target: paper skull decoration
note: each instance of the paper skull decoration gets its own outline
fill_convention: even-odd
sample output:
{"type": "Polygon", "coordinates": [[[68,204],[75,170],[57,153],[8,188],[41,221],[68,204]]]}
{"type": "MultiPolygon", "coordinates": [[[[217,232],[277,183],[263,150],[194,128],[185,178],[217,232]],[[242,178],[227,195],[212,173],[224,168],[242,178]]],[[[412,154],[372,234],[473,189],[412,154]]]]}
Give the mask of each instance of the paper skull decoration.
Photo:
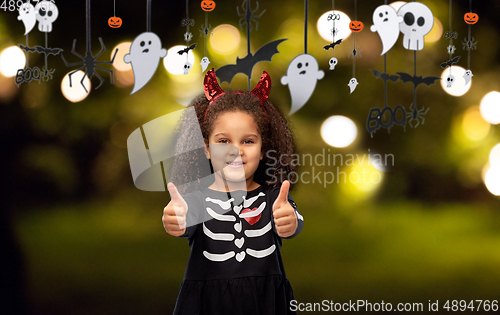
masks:
{"type": "Polygon", "coordinates": [[[329,70],[334,70],[336,65],[337,65],[338,61],[337,58],[333,57],[329,60],[330,69],[329,67],[329,70]]]}
{"type": "Polygon", "coordinates": [[[214,9],[216,5],[215,1],[211,0],[203,0],[201,3],[201,7],[203,10],[208,12],[214,10],[214,9]]]}
{"type": "Polygon", "coordinates": [[[119,17],[113,16],[108,19],[108,25],[112,28],[118,28],[122,26],[122,19],[119,17]]]}
{"type": "Polygon", "coordinates": [[[455,77],[454,76],[450,74],[450,76],[449,74],[446,80],[447,86],[447,88],[451,88],[452,85],[455,80],[455,77]]]}
{"type": "Polygon", "coordinates": [[[400,25],[400,31],[404,34],[403,45],[407,50],[422,50],[424,47],[424,36],[430,32],[433,26],[434,18],[432,11],[428,7],[421,3],[417,2],[408,2],[399,9],[398,15],[404,18],[400,25]]]}
{"type": "Polygon", "coordinates": [[[186,62],[183,67],[184,73],[184,75],[187,75],[189,72],[192,66],[193,65],[189,62],[186,62]]]}
{"type": "Polygon", "coordinates": [[[478,15],[478,14],[470,12],[471,13],[466,13],[464,16],[464,21],[468,24],[475,24],[477,23],[479,18],[478,15]]]}
{"type": "Polygon", "coordinates": [[[364,24],[360,21],[351,21],[351,23],[349,25],[350,30],[353,32],[357,33],[362,31],[364,27],[364,24]]]}
{"type": "Polygon", "coordinates": [[[58,10],[57,6],[53,3],[49,1],[43,0],[38,3],[35,7],[36,14],[36,18],[38,22],[38,27],[40,32],[52,32],[52,23],[57,19],[58,15],[58,10]]]}

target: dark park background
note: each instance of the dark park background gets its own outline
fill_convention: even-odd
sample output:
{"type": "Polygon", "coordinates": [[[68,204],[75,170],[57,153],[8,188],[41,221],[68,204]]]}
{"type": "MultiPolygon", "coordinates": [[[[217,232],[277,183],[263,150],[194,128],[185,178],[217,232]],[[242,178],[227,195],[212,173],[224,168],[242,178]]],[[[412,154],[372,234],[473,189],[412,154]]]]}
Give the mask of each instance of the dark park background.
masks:
{"type": "MultiPolygon", "coordinates": [[[[500,90],[500,2],[491,0],[471,1],[480,19],[471,29],[478,48],[471,53],[472,85],[467,93],[459,97],[448,95],[439,83],[417,88],[418,107],[431,108],[418,128],[395,126],[389,132],[381,127],[371,138],[365,127],[369,109],[384,106],[383,81],[375,78],[369,69],[383,70],[380,36],[370,31],[373,10],[384,1],[357,0],[357,18],[364,23],[364,30],[355,37],[362,54],[356,61],[357,90],[350,95],[347,83],[352,76],[352,35],[334,50],[339,63],[335,71],[327,70],[332,53],[322,48],[330,43],[319,36],[316,24],[319,17],[332,8],[331,0],[309,2],[308,49],[325,72],[308,104],[289,118],[295,133],[298,153],[315,155],[326,150],[331,154],[369,154],[392,155],[394,160],[380,172],[365,164],[328,166],[302,165],[299,172],[326,171],[350,173],[366,169],[383,179],[378,184],[358,185],[351,183],[297,183],[290,192],[304,217],[305,228],[297,238],[284,241],[281,256],[298,302],[320,302],[325,299],[341,303],[360,299],[372,302],[409,303],[454,300],[500,300],[500,199],[488,190],[483,180],[491,149],[500,142],[500,128],[480,120],[478,105],[487,93],[500,90]],[[355,142],[344,148],[332,148],[321,138],[320,125],[333,114],[349,117],[358,126],[355,142]]],[[[134,95],[125,75],[115,70],[115,85],[110,84],[108,72],[100,72],[106,82],[96,90],[99,80],[94,77],[88,98],[73,104],[61,93],[61,79],[75,67],[66,67],[60,56],[49,56],[49,66],[56,69],[52,81],[24,83],[17,88],[13,77],[0,76],[0,188],[0,273],[1,277],[0,312],[4,314],[171,314],[189,255],[188,241],[167,235],[161,221],[163,207],[171,200],[167,192],[144,192],[134,187],[128,160],[127,137],[144,123],[185,107],[189,100],[202,92],[203,75],[199,65],[205,43],[198,33],[206,18],[199,1],[190,1],[189,12],[195,23],[192,30],[196,58],[189,76],[168,74],[162,61],[150,83],[134,95]]],[[[253,69],[252,87],[265,69],[274,80],[270,100],[287,114],[291,105],[288,87],[279,83],[291,60],[304,51],[304,1],[260,1],[257,14],[266,9],[251,34],[252,52],[271,40],[286,38],[271,62],[261,62],[253,69]]],[[[106,22],[113,13],[113,1],[92,1],[92,49],[95,55],[100,49],[99,36],[107,47],[100,60],[107,60],[116,44],[131,41],[146,29],[146,1],[116,1],[116,15],[123,19],[123,27],[113,30],[106,22]]],[[[79,61],[70,51],[73,39],[77,39],[76,52],[85,53],[85,1],[56,1],[60,14],[48,39],[49,46],[62,48],[69,62],[79,61]]],[[[181,21],[185,14],[185,1],[152,1],[152,29],[160,38],[164,48],[185,44],[181,21]]],[[[447,60],[448,0],[423,1],[443,25],[439,38],[417,53],[418,75],[441,76],[440,63],[447,60]]],[[[237,49],[226,54],[214,50],[208,40],[208,53],[214,69],[246,56],[246,25],[240,31],[237,5],[242,9],[242,1],[219,0],[208,18],[212,28],[223,23],[236,26],[242,37],[237,49]]],[[[0,10],[0,50],[25,42],[23,23],[17,20],[18,13],[0,10]]],[[[460,35],[453,42],[465,68],[467,52],[461,47],[469,29],[462,16],[469,11],[469,0],[454,0],[453,5],[453,30],[460,35]]],[[[388,73],[413,72],[413,52],[402,48],[402,35],[387,56],[388,73]]],[[[389,105],[409,107],[413,100],[412,84],[388,82],[389,105]]],[[[247,89],[246,77],[239,73],[231,83],[222,84],[222,89],[247,89]]],[[[335,1],[335,8],[354,18],[354,1],[335,1]]],[[[44,36],[36,27],[30,34],[30,44],[44,43],[44,36]]],[[[43,58],[31,53],[30,65],[43,66],[43,58]]]]}

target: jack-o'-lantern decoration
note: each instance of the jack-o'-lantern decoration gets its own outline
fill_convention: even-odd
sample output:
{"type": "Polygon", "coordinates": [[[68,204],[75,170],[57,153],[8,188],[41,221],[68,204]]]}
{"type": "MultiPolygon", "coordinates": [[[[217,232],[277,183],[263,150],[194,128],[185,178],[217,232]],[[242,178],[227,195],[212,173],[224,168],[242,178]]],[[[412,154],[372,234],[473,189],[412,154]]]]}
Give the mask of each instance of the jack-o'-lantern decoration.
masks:
{"type": "Polygon", "coordinates": [[[122,19],[119,17],[113,16],[108,19],[108,25],[112,28],[118,28],[122,26],[122,19]]]}
{"type": "Polygon", "coordinates": [[[215,1],[211,0],[203,0],[201,3],[201,7],[203,10],[208,12],[214,10],[214,9],[216,5],[215,1]]]}
{"type": "Polygon", "coordinates": [[[477,23],[479,19],[478,14],[474,13],[470,12],[472,13],[467,13],[464,15],[464,19],[467,24],[475,24],[477,23]]]}
{"type": "Polygon", "coordinates": [[[360,21],[351,21],[351,23],[349,25],[351,31],[354,32],[361,32],[363,30],[364,26],[364,24],[360,21]]]}

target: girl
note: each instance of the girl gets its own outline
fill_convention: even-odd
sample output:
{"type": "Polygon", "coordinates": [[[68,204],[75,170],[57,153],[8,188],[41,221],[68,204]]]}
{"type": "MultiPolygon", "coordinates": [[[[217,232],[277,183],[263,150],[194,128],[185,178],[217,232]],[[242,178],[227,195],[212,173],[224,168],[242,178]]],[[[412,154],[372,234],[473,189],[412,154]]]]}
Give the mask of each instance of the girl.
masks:
{"type": "Polygon", "coordinates": [[[265,71],[253,92],[225,92],[218,86],[213,69],[206,74],[204,85],[205,95],[194,100],[191,105],[196,110],[196,118],[190,120],[186,114],[181,124],[181,133],[176,145],[177,157],[172,168],[171,182],[167,185],[172,199],[164,209],[163,224],[169,234],[188,238],[191,252],[173,314],[253,314],[295,314],[290,309],[290,301],[294,299],[292,289],[285,274],[280,253],[283,238],[292,238],[300,232],[303,226],[303,219],[289,194],[290,182],[282,179],[295,170],[290,158],[294,151],[293,137],[282,114],[267,100],[271,85],[270,77],[265,71]],[[192,151],[188,154],[181,154],[194,139],[192,133],[200,129],[204,140],[204,150],[192,151]],[[210,180],[198,169],[206,158],[210,161],[213,173],[210,180]],[[270,156],[270,152],[283,157],[279,166],[270,162],[278,160],[270,156]],[[179,185],[182,194],[189,190],[195,191],[181,196],[174,183],[179,185]]]}

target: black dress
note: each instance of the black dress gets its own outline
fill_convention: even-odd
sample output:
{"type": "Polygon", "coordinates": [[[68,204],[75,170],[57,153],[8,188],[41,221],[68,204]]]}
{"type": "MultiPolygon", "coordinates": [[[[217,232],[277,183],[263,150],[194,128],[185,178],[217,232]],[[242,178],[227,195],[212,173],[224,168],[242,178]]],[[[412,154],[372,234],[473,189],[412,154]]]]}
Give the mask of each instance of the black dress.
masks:
{"type": "MultiPolygon", "coordinates": [[[[229,314],[233,315],[246,314],[252,315],[267,314],[297,314],[290,310],[290,301],[294,299],[292,289],[284,270],[280,253],[282,239],[277,235],[272,214],[272,206],[279,193],[279,187],[261,186],[252,191],[236,191],[229,193],[206,189],[187,194],[183,196],[188,206],[187,222],[188,226],[183,237],[187,237],[191,248],[191,252],[174,311],[174,315],[183,314],[189,315],[204,314],[229,314]]],[[[296,236],[303,228],[303,218],[297,210],[292,198],[288,195],[289,202],[295,209],[298,220],[296,233],[288,238],[296,236]]]]}

